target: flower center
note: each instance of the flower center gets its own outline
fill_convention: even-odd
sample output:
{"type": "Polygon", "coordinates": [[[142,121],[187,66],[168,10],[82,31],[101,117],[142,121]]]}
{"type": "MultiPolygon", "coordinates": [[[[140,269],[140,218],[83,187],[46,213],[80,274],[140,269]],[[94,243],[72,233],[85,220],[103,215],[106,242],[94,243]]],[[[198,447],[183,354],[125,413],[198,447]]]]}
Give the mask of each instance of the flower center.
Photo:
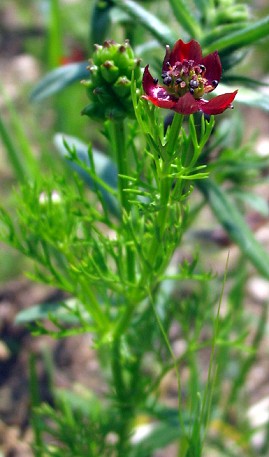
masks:
{"type": "Polygon", "coordinates": [[[176,62],[172,67],[169,61],[165,65],[168,70],[164,69],[162,76],[164,85],[167,86],[167,91],[178,98],[189,92],[197,99],[201,98],[204,94],[213,90],[218,85],[218,81],[215,80],[210,83],[205,77],[206,71],[206,67],[201,64],[195,64],[193,60],[184,59],[182,62],[176,62]]]}

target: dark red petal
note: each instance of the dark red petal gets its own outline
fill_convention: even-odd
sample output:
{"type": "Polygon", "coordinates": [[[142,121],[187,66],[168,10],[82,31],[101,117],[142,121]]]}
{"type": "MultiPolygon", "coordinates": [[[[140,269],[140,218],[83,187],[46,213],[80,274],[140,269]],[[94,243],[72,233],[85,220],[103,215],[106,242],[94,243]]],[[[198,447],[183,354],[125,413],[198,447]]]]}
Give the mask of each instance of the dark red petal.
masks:
{"type": "Polygon", "coordinates": [[[162,68],[162,72],[164,72],[168,70],[167,66],[166,65],[167,62],[171,62],[170,61],[171,50],[168,44],[166,47],[166,52],[163,62],[162,68]]]}
{"type": "Polygon", "coordinates": [[[196,100],[190,93],[186,93],[185,95],[179,98],[172,109],[177,112],[183,114],[188,115],[196,112],[200,110],[200,100],[196,100]]]}
{"type": "Polygon", "coordinates": [[[144,90],[147,95],[151,95],[151,93],[154,87],[155,86],[153,77],[152,76],[149,71],[149,66],[148,64],[145,68],[143,75],[142,83],[143,87],[144,90]]]}
{"type": "Polygon", "coordinates": [[[172,66],[173,65],[178,61],[182,61],[183,59],[192,60],[196,63],[200,63],[200,62],[202,58],[202,52],[200,44],[197,41],[193,40],[187,43],[184,43],[180,38],[175,44],[171,52],[170,58],[170,62],[172,66]]]}
{"type": "Polygon", "coordinates": [[[142,83],[143,84],[143,88],[146,94],[143,98],[147,99],[155,105],[161,107],[161,108],[172,109],[175,103],[174,97],[169,94],[166,89],[161,86],[154,84],[154,80],[149,71],[147,65],[144,71],[142,83]]]}
{"type": "Polygon", "coordinates": [[[214,80],[220,81],[222,70],[221,62],[217,51],[215,51],[215,52],[208,55],[201,59],[199,63],[204,65],[206,68],[205,77],[208,81],[210,83],[214,80]]]}
{"type": "Polygon", "coordinates": [[[200,106],[200,110],[206,114],[211,115],[220,114],[226,110],[227,108],[231,108],[231,104],[233,101],[238,91],[236,89],[236,91],[232,93],[228,93],[220,95],[208,101],[202,99],[198,101],[200,106]]]}
{"type": "Polygon", "coordinates": [[[157,106],[165,108],[170,109],[175,105],[176,99],[170,94],[169,94],[165,88],[154,83],[154,80],[149,71],[147,65],[144,71],[142,83],[143,84],[143,88],[146,94],[147,95],[142,97],[149,100],[157,106]]]}
{"type": "Polygon", "coordinates": [[[144,95],[141,97],[149,101],[155,105],[161,108],[168,109],[174,109],[175,103],[176,105],[176,101],[173,100],[168,98],[157,98],[150,96],[144,95]]]}

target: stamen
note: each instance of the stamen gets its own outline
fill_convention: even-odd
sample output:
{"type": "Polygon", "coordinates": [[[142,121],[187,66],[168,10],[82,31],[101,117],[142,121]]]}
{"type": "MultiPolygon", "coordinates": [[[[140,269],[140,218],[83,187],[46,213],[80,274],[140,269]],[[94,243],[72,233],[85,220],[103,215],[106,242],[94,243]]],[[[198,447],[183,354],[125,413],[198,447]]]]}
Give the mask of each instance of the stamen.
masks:
{"type": "Polygon", "coordinates": [[[165,78],[167,76],[167,72],[163,72],[161,75],[162,78],[165,78]]]}
{"type": "Polygon", "coordinates": [[[194,89],[198,87],[199,85],[199,84],[197,80],[191,80],[189,83],[190,87],[194,89]]]}
{"type": "Polygon", "coordinates": [[[206,67],[202,64],[199,65],[202,72],[204,72],[206,69],[206,67]]]}
{"type": "Polygon", "coordinates": [[[214,80],[211,82],[212,86],[216,88],[218,86],[219,82],[216,80],[214,80]]]}
{"type": "Polygon", "coordinates": [[[194,88],[190,88],[189,91],[193,96],[194,93],[194,88]]]}
{"type": "Polygon", "coordinates": [[[166,85],[170,85],[172,81],[172,77],[170,76],[166,76],[163,81],[164,84],[166,85]]]}
{"type": "Polygon", "coordinates": [[[158,83],[158,78],[154,78],[153,81],[155,85],[158,83]]]}

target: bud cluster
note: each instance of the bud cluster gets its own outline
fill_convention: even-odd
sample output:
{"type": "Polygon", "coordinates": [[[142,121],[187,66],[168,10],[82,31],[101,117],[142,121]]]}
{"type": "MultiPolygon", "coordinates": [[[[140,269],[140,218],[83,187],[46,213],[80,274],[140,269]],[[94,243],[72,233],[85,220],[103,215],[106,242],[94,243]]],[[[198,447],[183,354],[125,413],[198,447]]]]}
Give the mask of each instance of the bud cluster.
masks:
{"type": "Polygon", "coordinates": [[[134,77],[136,81],[141,81],[141,76],[140,59],[136,59],[127,39],[123,44],[119,44],[111,40],[106,40],[103,45],[95,45],[95,51],[89,62],[90,79],[81,82],[86,86],[90,104],[85,107],[82,113],[96,119],[112,118],[117,119],[121,119],[133,116],[133,108],[131,96],[131,85],[132,73],[134,73],[134,77]]]}

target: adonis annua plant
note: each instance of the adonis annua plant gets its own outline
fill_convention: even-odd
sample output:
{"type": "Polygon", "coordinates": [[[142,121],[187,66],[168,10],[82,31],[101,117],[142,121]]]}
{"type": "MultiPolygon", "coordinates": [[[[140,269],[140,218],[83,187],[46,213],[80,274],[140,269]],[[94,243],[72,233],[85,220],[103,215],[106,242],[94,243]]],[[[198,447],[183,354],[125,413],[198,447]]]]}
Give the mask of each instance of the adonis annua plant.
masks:
{"type": "MultiPolygon", "coordinates": [[[[48,308],[47,317],[54,325],[54,330],[40,319],[33,326],[34,333],[65,337],[87,332],[93,336],[93,345],[105,388],[105,397],[92,396],[83,398],[84,406],[56,393],[55,407],[44,405],[36,409],[34,451],[36,455],[67,456],[109,456],[130,457],[153,456],[155,451],[175,440],[180,457],[201,457],[211,417],[211,404],[215,395],[222,394],[214,389],[217,374],[214,356],[219,348],[226,352],[225,330],[219,327],[219,304],[222,294],[222,283],[199,262],[195,243],[190,250],[188,235],[203,205],[194,189],[208,197],[207,182],[212,165],[210,155],[214,141],[215,116],[220,117],[224,111],[228,123],[237,90],[212,96],[222,77],[222,64],[217,50],[203,55],[200,44],[193,39],[186,43],[180,39],[171,48],[167,46],[157,77],[152,76],[148,64],[136,56],[127,39],[120,44],[110,39],[96,46],[88,64],[89,78],[82,80],[90,102],[81,112],[89,117],[89,129],[94,124],[102,134],[106,150],[105,156],[94,145],[86,146],[72,138],[63,136],[60,146],[72,168],[80,173],[43,176],[21,187],[18,196],[18,209],[15,221],[2,209],[1,237],[35,262],[32,278],[67,292],[69,298],[48,308]],[[168,373],[176,390],[172,406],[167,406],[164,386],[168,373]],[[201,351],[208,348],[206,366],[201,367],[200,359],[201,351]],[[179,351],[173,343],[174,332],[183,344],[179,351]],[[147,425],[145,434],[141,436],[142,424],[147,425]],[[45,435],[57,439],[46,441],[45,435]]],[[[220,199],[226,212],[227,204],[220,199]]]]}

